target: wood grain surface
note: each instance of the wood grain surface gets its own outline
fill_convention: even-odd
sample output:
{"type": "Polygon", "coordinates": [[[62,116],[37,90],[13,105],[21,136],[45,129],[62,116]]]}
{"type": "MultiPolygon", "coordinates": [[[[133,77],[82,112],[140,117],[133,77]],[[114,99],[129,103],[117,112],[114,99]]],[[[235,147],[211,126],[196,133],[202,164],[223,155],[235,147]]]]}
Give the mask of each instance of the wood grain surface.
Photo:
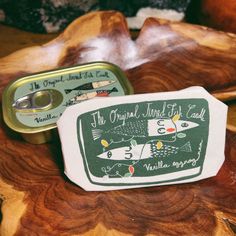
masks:
{"type": "MultiPolygon", "coordinates": [[[[228,129],[225,153],[226,159],[222,168],[215,177],[189,184],[185,184],[128,190],[104,192],[87,192],[70,182],[63,173],[63,159],[58,138],[56,134],[52,142],[44,145],[35,145],[27,143],[16,133],[10,130],[5,126],[1,114],[0,143],[0,174],[1,222],[0,235],[133,235],[235,235],[236,228],[236,133],[228,129]]],[[[0,89],[1,93],[8,82],[20,76],[35,72],[97,60],[106,60],[121,66],[134,87],[136,93],[141,93],[163,91],[172,91],[194,85],[201,85],[216,96],[223,100],[228,100],[232,103],[235,98],[236,74],[236,37],[232,34],[228,34],[197,26],[181,23],[173,23],[152,18],[146,21],[136,41],[131,40],[124,17],[120,13],[114,12],[99,12],[86,15],[76,20],[60,35],[52,41],[41,46],[36,46],[18,51],[0,60],[0,89]]]]}
{"type": "Polygon", "coordinates": [[[15,28],[1,24],[0,25],[0,44],[1,42],[0,58],[8,55],[11,53],[15,52],[15,51],[23,48],[37,45],[41,45],[53,39],[57,36],[58,36],[58,33],[48,34],[38,34],[25,31],[15,28]]]}

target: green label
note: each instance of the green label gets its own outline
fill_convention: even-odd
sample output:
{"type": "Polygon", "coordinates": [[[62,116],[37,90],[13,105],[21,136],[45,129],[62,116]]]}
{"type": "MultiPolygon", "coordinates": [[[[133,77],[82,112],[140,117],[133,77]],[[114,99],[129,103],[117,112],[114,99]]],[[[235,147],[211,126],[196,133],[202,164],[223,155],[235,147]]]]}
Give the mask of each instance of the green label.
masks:
{"type": "Polygon", "coordinates": [[[90,99],[97,97],[119,96],[124,95],[124,91],[118,79],[115,74],[111,71],[106,69],[101,69],[91,70],[92,69],[78,73],[70,73],[59,76],[48,78],[49,79],[36,80],[33,82],[24,83],[23,85],[16,89],[14,96],[14,102],[21,98],[29,94],[35,93],[42,90],[55,91],[57,92],[54,98],[53,104],[51,108],[47,110],[22,112],[22,110],[16,111],[16,116],[19,121],[23,124],[29,127],[39,127],[55,123],[59,118],[63,112],[68,106],[81,102],[85,100],[90,99]],[[59,105],[57,100],[61,100],[59,105]]]}
{"type": "Polygon", "coordinates": [[[139,185],[159,183],[186,179],[190,179],[201,174],[205,156],[208,138],[209,120],[209,113],[208,102],[204,99],[177,99],[175,100],[156,101],[116,105],[85,113],[79,116],[77,121],[78,144],[80,147],[86,172],[89,179],[92,183],[103,185],[121,186],[130,185],[139,185]]]}

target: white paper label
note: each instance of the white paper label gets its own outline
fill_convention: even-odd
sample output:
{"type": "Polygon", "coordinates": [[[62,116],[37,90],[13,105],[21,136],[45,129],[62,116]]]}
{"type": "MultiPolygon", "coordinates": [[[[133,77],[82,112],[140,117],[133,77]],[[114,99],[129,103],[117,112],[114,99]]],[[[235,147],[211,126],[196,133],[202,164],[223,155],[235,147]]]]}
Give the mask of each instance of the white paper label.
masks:
{"type": "Polygon", "coordinates": [[[191,182],[210,177],[216,175],[224,160],[224,154],[227,106],[216,99],[200,87],[191,87],[191,88],[175,92],[158,93],[107,98],[88,101],[68,108],[57,123],[61,140],[65,165],[65,173],[72,181],[88,191],[123,189],[161,185],[191,182]]]}

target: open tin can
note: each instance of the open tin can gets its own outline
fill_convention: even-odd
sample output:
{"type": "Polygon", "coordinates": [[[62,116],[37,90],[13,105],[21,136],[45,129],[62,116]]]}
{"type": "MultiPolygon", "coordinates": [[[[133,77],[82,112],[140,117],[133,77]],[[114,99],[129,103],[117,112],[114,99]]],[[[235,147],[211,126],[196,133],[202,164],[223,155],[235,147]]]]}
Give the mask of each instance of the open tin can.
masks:
{"type": "Polygon", "coordinates": [[[5,123],[12,129],[20,133],[26,141],[35,144],[40,144],[50,141],[52,136],[52,129],[56,128],[56,123],[59,118],[67,107],[92,98],[101,97],[129,95],[133,93],[133,89],[125,75],[120,68],[112,64],[103,62],[97,62],[45,72],[19,78],[10,83],[3,92],[2,106],[3,104],[3,115],[5,123]]]}

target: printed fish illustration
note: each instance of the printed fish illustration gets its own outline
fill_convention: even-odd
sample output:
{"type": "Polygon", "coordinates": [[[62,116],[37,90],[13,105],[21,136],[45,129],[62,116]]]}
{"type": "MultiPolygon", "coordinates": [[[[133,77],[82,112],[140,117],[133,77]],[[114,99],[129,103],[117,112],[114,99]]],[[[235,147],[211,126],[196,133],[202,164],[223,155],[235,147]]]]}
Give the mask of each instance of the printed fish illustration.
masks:
{"type": "Polygon", "coordinates": [[[100,129],[96,129],[92,130],[92,135],[94,140],[98,139],[104,134],[109,134],[125,136],[134,137],[148,137],[161,136],[171,134],[189,129],[195,128],[196,127],[200,125],[198,124],[190,121],[178,120],[174,122],[173,121],[172,119],[168,118],[162,118],[164,119],[160,119],[140,120],[127,122],[123,125],[119,125],[113,128],[104,131],[100,129]]]}
{"type": "Polygon", "coordinates": [[[111,80],[105,80],[103,81],[99,81],[87,83],[84,84],[79,86],[72,89],[65,89],[65,93],[68,94],[73,91],[78,90],[90,90],[99,88],[110,85],[116,82],[117,81],[111,80]]]}
{"type": "Polygon", "coordinates": [[[79,95],[71,99],[69,100],[74,103],[82,101],[96,97],[105,97],[114,92],[118,92],[117,88],[115,86],[113,89],[109,90],[99,90],[92,92],[87,93],[79,95]]]}
{"type": "Polygon", "coordinates": [[[153,158],[165,158],[171,155],[175,155],[179,152],[192,152],[192,149],[190,141],[189,141],[182,146],[180,147],[176,147],[171,145],[165,144],[164,144],[160,147],[158,147],[157,142],[153,141],[152,142],[145,144],[139,144],[135,146],[131,146],[119,147],[102,153],[98,155],[99,158],[115,160],[135,160],[153,158]]]}

